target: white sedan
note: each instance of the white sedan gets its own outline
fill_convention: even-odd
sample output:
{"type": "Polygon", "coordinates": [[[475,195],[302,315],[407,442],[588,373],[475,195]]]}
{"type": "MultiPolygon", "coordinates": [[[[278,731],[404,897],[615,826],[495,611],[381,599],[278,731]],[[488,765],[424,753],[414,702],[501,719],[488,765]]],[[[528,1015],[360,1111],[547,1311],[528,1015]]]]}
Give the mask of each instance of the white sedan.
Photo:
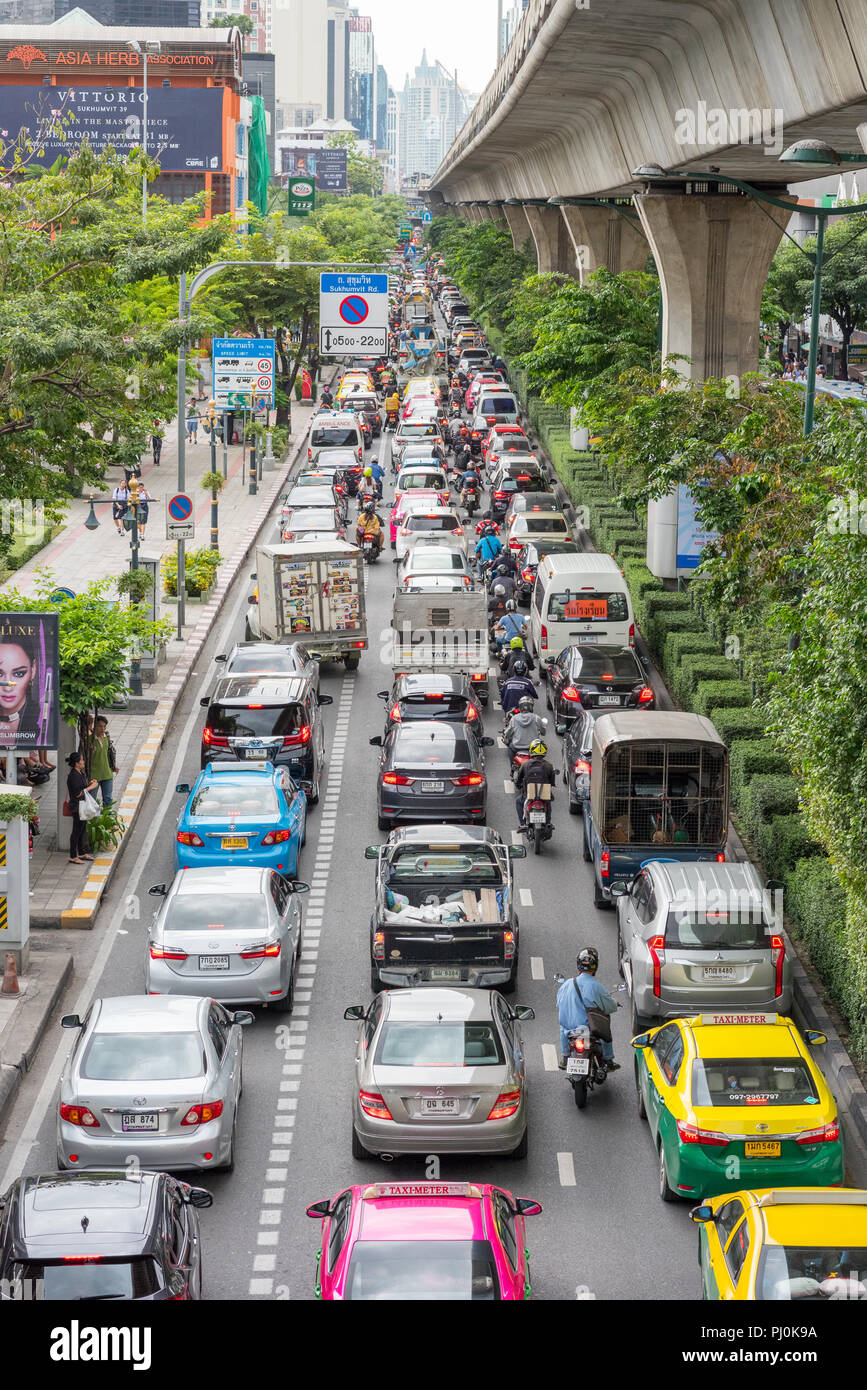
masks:
{"type": "Polygon", "coordinates": [[[402,561],[408,550],[420,541],[456,543],[467,554],[468,542],[459,515],[452,509],[424,502],[419,504],[411,504],[405,509],[401,524],[396,530],[396,558],[402,561]]]}

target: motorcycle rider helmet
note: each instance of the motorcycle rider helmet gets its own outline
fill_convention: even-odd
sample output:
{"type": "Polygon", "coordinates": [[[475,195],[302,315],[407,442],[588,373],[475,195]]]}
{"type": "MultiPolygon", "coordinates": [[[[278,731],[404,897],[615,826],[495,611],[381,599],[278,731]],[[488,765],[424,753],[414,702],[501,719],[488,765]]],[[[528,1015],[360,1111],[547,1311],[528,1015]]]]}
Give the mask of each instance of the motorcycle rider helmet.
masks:
{"type": "Polygon", "coordinates": [[[504,562],[497,567],[497,573],[503,576],[507,576],[509,572],[508,566],[504,562]]]}
{"type": "Polygon", "coordinates": [[[542,739],[537,739],[530,745],[529,752],[534,757],[544,758],[547,754],[547,746],[542,739]]]}
{"type": "Polygon", "coordinates": [[[367,502],[364,506],[362,510],[363,515],[370,517],[374,516],[375,512],[375,505],[371,502],[367,502]]]}
{"type": "Polygon", "coordinates": [[[510,642],[510,648],[514,650],[523,650],[523,639],[515,635],[510,642]]]}
{"type": "Polygon", "coordinates": [[[595,974],[598,968],[599,962],[599,954],[596,948],[591,946],[583,949],[579,952],[576,960],[576,964],[579,972],[595,974]]]}
{"type": "Polygon", "coordinates": [[[527,674],[527,666],[526,662],[522,660],[515,661],[512,674],[519,676],[523,676],[527,674]]]}
{"type": "Polygon", "coordinates": [[[504,597],[505,593],[505,587],[501,584],[496,584],[493,588],[492,592],[494,596],[499,597],[504,597]]]}
{"type": "Polygon", "coordinates": [[[372,469],[369,467],[364,470],[363,475],[366,478],[372,478],[372,469]]]}
{"type": "Polygon", "coordinates": [[[520,698],[518,702],[518,709],[523,713],[532,713],[534,709],[534,702],[531,696],[525,695],[520,698]]]}
{"type": "Polygon", "coordinates": [[[510,599],[506,601],[505,611],[511,613],[517,611],[517,604],[514,599],[510,599]]]}

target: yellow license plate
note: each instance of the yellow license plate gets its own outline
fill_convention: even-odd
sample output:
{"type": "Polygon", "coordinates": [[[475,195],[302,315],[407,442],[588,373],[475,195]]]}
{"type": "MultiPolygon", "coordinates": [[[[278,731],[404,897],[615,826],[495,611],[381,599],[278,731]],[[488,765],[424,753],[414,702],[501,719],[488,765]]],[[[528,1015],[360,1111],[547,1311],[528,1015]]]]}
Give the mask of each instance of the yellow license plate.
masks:
{"type": "Polygon", "coordinates": [[[745,1141],[745,1156],[757,1158],[778,1158],[781,1154],[781,1141],[745,1141]]]}
{"type": "Polygon", "coordinates": [[[223,837],[221,843],[222,849],[226,850],[235,849],[248,849],[248,837],[223,837]]]}

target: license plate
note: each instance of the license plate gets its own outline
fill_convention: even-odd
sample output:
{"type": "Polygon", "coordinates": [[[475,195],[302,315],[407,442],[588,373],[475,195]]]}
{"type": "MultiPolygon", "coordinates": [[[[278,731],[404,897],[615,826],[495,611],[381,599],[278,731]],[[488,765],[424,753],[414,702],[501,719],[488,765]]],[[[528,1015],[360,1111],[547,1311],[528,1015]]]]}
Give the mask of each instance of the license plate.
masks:
{"type": "Polygon", "coordinates": [[[122,1118],[122,1128],[124,1132],[139,1131],[157,1131],[159,1127],[159,1117],[157,1112],[143,1112],[139,1113],[123,1113],[122,1118]]]}
{"type": "MultiPolygon", "coordinates": [[[[593,635],[577,634],[579,644],[580,643],[589,644],[598,644],[598,640],[597,636],[593,635]]],[[[577,635],[575,634],[569,634],[572,635],[577,635]]]]}
{"type": "Polygon", "coordinates": [[[745,1156],[759,1158],[778,1158],[781,1154],[781,1141],[749,1141],[745,1141],[745,1156]]]}
{"type": "Polygon", "coordinates": [[[736,972],[734,966],[705,966],[703,969],[703,979],[727,979],[734,978],[736,972]]]}
{"type": "Polygon", "coordinates": [[[223,850],[248,849],[248,838],[245,836],[235,837],[222,837],[221,842],[221,846],[223,850]]]}
{"type": "Polygon", "coordinates": [[[584,1076],[589,1074],[590,1062],[588,1058],[584,1058],[570,1057],[567,1061],[567,1075],[573,1075],[584,1076]]]}
{"type": "Polygon", "coordinates": [[[444,791],[444,781],[428,781],[421,784],[421,790],[433,793],[444,791]]]}
{"type": "Polygon", "coordinates": [[[211,971],[218,970],[229,970],[229,955],[199,955],[199,969],[211,971]]]}
{"type": "Polygon", "coordinates": [[[597,702],[599,706],[619,706],[621,703],[621,697],[616,695],[599,695],[597,702]]]}
{"type": "Polygon", "coordinates": [[[460,968],[436,968],[431,968],[429,973],[431,981],[461,981],[462,973],[460,968]]]}
{"type": "Polygon", "coordinates": [[[529,815],[530,823],[536,825],[545,825],[547,817],[544,812],[531,812],[529,815]]]}
{"type": "Polygon", "coordinates": [[[424,1097],[419,1100],[420,1113],[437,1115],[444,1114],[459,1114],[458,1098],[432,1098],[424,1097]]]}

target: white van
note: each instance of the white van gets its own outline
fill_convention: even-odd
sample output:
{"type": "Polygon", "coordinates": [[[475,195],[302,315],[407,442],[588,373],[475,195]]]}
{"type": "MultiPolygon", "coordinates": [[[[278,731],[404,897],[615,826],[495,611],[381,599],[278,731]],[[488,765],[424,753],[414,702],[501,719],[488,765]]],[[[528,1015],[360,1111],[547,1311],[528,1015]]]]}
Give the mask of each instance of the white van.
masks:
{"type": "Polygon", "coordinates": [[[594,553],[553,553],[540,560],[531,600],[528,632],[530,649],[543,664],[553,659],[568,646],[584,642],[608,646],[635,646],[634,617],[627,582],[612,556],[594,553]]]}
{"type": "Polygon", "coordinates": [[[350,410],[318,413],[312,421],[308,446],[308,461],[315,461],[321,450],[336,448],[352,448],[359,463],[363,460],[364,445],[362,433],[357,417],[350,410]]]}

